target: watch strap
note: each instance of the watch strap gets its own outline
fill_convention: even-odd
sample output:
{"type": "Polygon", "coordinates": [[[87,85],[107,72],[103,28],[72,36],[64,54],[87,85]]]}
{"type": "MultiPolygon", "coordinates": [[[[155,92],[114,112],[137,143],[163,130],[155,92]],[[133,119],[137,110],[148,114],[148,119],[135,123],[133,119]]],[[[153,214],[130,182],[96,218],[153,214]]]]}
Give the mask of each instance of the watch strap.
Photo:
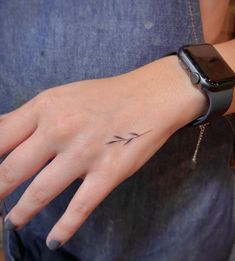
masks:
{"type": "Polygon", "coordinates": [[[196,126],[211,121],[224,114],[228,109],[232,101],[233,95],[233,83],[231,83],[229,87],[229,89],[226,89],[222,91],[214,92],[202,86],[202,90],[204,91],[208,98],[208,108],[206,114],[200,116],[187,125],[192,126],[196,126]]]}

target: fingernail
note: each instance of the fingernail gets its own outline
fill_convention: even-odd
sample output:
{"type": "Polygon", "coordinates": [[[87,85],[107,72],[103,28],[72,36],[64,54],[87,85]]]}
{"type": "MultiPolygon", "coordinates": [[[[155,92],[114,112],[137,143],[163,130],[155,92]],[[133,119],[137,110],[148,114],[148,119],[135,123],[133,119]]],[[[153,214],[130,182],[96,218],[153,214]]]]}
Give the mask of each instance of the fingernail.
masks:
{"type": "Polygon", "coordinates": [[[17,226],[13,223],[11,221],[9,218],[7,218],[4,223],[4,225],[5,229],[9,230],[13,230],[16,229],[17,226]]]}
{"type": "Polygon", "coordinates": [[[48,247],[50,250],[55,250],[60,247],[60,242],[56,240],[51,240],[50,242],[49,240],[48,247]]]}

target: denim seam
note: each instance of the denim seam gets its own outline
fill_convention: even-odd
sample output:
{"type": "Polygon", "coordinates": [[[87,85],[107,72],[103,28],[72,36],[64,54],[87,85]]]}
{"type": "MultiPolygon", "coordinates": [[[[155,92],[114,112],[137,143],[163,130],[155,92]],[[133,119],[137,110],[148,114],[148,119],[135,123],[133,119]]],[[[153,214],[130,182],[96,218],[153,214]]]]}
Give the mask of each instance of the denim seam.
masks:
{"type": "Polygon", "coordinates": [[[191,23],[191,25],[193,36],[197,44],[199,42],[198,39],[198,38],[195,26],[194,18],[192,10],[192,5],[191,0],[187,0],[188,7],[191,23]]]}

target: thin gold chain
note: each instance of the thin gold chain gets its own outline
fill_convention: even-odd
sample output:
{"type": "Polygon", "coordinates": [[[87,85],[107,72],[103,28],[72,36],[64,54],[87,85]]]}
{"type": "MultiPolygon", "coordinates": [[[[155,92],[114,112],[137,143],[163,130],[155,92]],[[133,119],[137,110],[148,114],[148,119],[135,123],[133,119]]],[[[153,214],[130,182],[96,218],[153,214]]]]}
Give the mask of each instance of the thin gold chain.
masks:
{"type": "Polygon", "coordinates": [[[192,158],[192,161],[195,165],[197,162],[197,157],[201,142],[202,142],[203,136],[205,132],[206,126],[210,123],[207,123],[199,125],[200,132],[198,138],[195,150],[192,158]]]}

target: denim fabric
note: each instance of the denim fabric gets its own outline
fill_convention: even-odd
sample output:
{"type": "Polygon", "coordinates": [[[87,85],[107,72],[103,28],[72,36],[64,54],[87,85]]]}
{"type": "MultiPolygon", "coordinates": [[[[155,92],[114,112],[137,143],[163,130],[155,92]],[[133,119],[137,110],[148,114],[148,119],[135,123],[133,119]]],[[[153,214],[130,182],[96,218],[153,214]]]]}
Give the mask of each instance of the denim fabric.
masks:
{"type": "MultiPolygon", "coordinates": [[[[207,127],[199,151],[197,164],[193,169],[191,161],[197,141],[199,132],[199,128],[184,128],[176,132],[158,152],[134,175],[116,188],[93,212],[69,242],[54,252],[48,250],[45,244],[47,234],[58,219],[63,213],[81,182],[77,180],[20,230],[12,232],[4,231],[4,247],[7,261],[19,260],[32,261],[46,260],[117,261],[218,261],[227,260],[230,253],[234,238],[233,197],[233,173],[229,165],[230,156],[232,151],[233,135],[230,123],[234,123],[233,116],[216,120],[207,127]]],[[[13,110],[43,90],[55,86],[78,80],[106,77],[125,73],[157,59],[169,51],[178,49],[179,45],[203,41],[199,7],[197,0],[83,0],[6,0],[0,0],[0,114],[13,110]]],[[[17,188],[4,202],[5,215],[13,207],[32,180],[32,178],[17,188]]]]}

